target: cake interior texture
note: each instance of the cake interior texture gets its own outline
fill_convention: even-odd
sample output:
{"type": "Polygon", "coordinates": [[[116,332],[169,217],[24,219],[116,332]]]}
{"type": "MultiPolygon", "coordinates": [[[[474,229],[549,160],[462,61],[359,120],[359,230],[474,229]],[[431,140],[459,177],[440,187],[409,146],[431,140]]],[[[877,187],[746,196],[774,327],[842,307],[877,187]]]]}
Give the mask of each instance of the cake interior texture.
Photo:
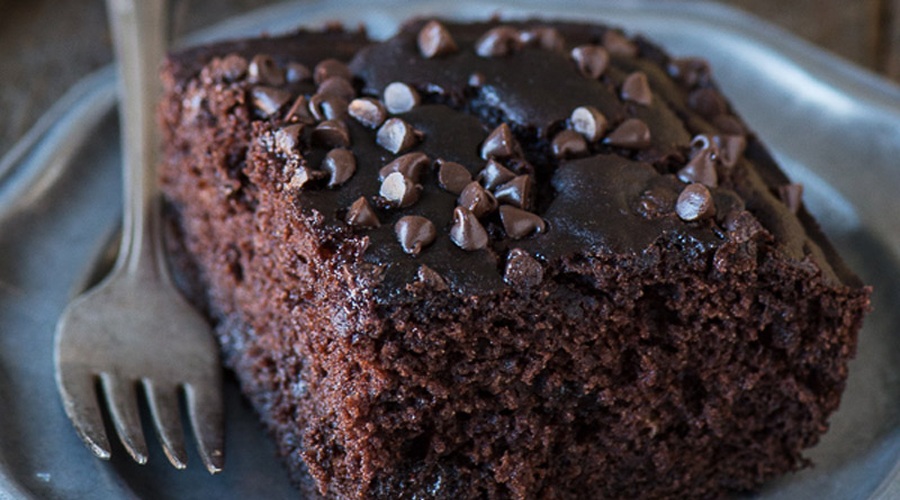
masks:
{"type": "Polygon", "coordinates": [[[307,494],[331,498],[708,498],[754,489],[767,480],[809,464],[801,452],[818,441],[840,400],[870,291],[843,263],[802,204],[802,188],[790,182],[719,91],[701,59],[673,59],[651,42],[599,25],[535,21],[505,23],[495,19],[480,24],[410,20],[393,38],[378,42],[336,27],[193,48],[171,55],[162,71],[166,92],[159,109],[165,149],[161,176],[170,233],[169,248],[184,291],[206,309],[220,338],[225,361],[275,440],[288,470],[307,494]]]}

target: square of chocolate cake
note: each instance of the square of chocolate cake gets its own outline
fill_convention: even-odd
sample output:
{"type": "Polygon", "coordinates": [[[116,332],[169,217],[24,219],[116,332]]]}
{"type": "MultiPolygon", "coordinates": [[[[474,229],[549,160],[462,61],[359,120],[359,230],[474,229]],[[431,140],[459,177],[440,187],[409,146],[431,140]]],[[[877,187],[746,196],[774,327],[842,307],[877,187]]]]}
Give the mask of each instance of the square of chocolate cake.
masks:
{"type": "Polygon", "coordinates": [[[204,306],[217,329],[225,360],[272,435],[294,479],[310,493],[330,498],[704,498],[753,489],[770,478],[808,465],[801,452],[818,441],[839,401],[870,292],[842,262],[802,204],[802,186],[790,182],[719,91],[704,60],[672,58],[653,43],[604,26],[541,21],[503,22],[495,19],[481,24],[417,19],[404,25],[395,37],[379,42],[336,28],[205,46],[172,54],[162,72],[166,90],[159,114],[165,137],[162,182],[171,234],[169,247],[187,293],[204,306]]]}

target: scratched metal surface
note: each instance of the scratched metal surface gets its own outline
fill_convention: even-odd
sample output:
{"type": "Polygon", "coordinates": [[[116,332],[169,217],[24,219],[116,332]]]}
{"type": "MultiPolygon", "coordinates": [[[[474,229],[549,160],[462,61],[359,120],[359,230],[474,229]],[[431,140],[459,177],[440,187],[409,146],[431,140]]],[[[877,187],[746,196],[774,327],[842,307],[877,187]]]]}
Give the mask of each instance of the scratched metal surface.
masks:
{"type": "MultiPolygon", "coordinates": [[[[875,288],[874,312],[868,317],[843,401],[821,443],[807,453],[817,467],[776,480],[751,498],[774,499],[900,498],[900,307],[900,128],[900,89],[756,19],[715,4],[640,1],[574,2],[420,2],[350,0],[338,3],[286,4],[244,15],[192,37],[193,42],[279,31],[339,18],[352,25],[363,21],[375,37],[388,36],[402,19],[414,14],[436,13],[459,18],[483,18],[497,11],[510,18],[538,13],[547,18],[596,19],[648,35],[678,55],[702,55],[712,62],[716,77],[741,114],[762,137],[792,177],[806,186],[805,200],[849,263],[875,288]]],[[[68,300],[91,275],[116,232],[120,210],[119,152],[112,72],[108,67],[75,86],[0,163],[0,498],[278,498],[298,496],[274,455],[274,447],[231,381],[227,386],[228,431],[226,471],[209,477],[193,455],[187,471],[172,470],[156,445],[146,466],[135,465],[117,448],[110,463],[95,459],[76,436],[59,403],[52,371],[52,338],[55,321],[68,300]]]]}

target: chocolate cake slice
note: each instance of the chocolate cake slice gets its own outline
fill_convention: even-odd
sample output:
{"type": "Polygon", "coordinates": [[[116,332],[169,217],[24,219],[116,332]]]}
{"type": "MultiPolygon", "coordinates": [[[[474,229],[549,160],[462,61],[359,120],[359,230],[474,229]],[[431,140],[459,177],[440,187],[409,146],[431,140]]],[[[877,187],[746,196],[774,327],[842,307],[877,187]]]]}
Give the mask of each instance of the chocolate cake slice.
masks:
{"type": "Polygon", "coordinates": [[[188,293],[205,305],[220,337],[225,359],[276,441],[293,478],[328,498],[632,498],[713,497],[748,489],[807,464],[801,451],[817,442],[839,402],[863,316],[869,306],[869,290],[842,262],[802,205],[802,187],[789,181],[715,86],[704,60],[671,58],[656,45],[603,26],[539,21],[460,24],[417,19],[384,43],[338,29],[214,45],[173,54],[164,69],[165,96],[160,109],[165,148],[162,181],[172,233],[170,248],[188,293]]]}

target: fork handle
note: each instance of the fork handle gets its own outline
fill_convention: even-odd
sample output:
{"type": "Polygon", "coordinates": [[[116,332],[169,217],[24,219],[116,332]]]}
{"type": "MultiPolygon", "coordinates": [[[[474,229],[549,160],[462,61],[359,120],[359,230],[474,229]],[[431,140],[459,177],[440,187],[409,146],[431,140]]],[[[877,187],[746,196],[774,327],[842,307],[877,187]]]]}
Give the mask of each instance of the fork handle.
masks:
{"type": "Polygon", "coordinates": [[[165,51],[165,28],[167,20],[167,0],[107,0],[119,74],[120,122],[122,133],[124,196],[122,241],[115,270],[142,277],[168,279],[162,257],[158,186],[156,170],[159,144],[154,110],[161,91],[157,72],[165,51]]]}

